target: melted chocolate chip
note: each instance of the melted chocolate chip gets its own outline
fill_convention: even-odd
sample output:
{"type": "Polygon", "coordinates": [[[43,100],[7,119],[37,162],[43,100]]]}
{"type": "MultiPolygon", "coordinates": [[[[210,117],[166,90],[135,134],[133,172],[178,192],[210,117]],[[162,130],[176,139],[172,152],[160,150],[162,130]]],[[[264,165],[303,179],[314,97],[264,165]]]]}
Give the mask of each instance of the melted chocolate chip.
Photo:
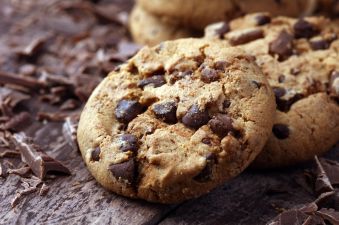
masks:
{"type": "Polygon", "coordinates": [[[225,72],[227,67],[231,64],[230,63],[226,61],[216,61],[214,65],[215,69],[220,71],[225,72]]]}
{"type": "Polygon", "coordinates": [[[136,174],[136,166],[134,160],[135,159],[129,159],[128,161],[116,164],[113,164],[109,166],[109,169],[111,173],[114,177],[118,179],[122,179],[127,181],[131,184],[133,184],[135,182],[136,174]]]}
{"type": "Polygon", "coordinates": [[[231,30],[230,29],[230,28],[227,22],[224,22],[221,27],[215,30],[215,32],[219,37],[220,39],[224,39],[224,35],[231,30]]]}
{"type": "Polygon", "coordinates": [[[274,124],[273,128],[272,129],[273,134],[279,139],[285,139],[289,137],[289,129],[287,125],[283,124],[274,124]]]}
{"type": "Polygon", "coordinates": [[[271,22],[271,18],[270,16],[261,14],[261,15],[256,16],[255,19],[257,23],[258,26],[259,24],[259,26],[267,24],[271,22]]]}
{"type": "Polygon", "coordinates": [[[211,68],[207,67],[206,67],[202,69],[201,74],[201,80],[206,83],[210,83],[218,80],[220,77],[217,71],[211,68]]]}
{"type": "Polygon", "coordinates": [[[278,80],[279,83],[283,83],[285,80],[285,76],[283,75],[279,75],[278,80]]]}
{"type": "Polygon", "coordinates": [[[139,144],[138,146],[138,141],[136,136],[131,134],[124,134],[119,137],[119,148],[122,152],[133,151],[131,152],[136,152],[138,150],[139,144]]]}
{"type": "Polygon", "coordinates": [[[134,100],[126,100],[122,99],[118,104],[115,110],[115,115],[118,121],[122,123],[128,123],[144,111],[144,107],[138,102],[134,100]]]}
{"type": "Polygon", "coordinates": [[[233,45],[239,45],[247,43],[255,40],[261,38],[263,38],[264,34],[263,30],[258,28],[256,29],[251,29],[243,31],[237,35],[235,35],[229,39],[230,43],[233,45]]]}
{"type": "Polygon", "coordinates": [[[313,50],[319,50],[328,49],[330,45],[330,42],[326,40],[322,39],[317,39],[319,40],[312,40],[310,41],[310,45],[313,50]]]}
{"type": "Polygon", "coordinates": [[[269,54],[274,55],[278,55],[278,59],[281,61],[286,59],[293,54],[292,44],[293,38],[293,36],[284,30],[283,30],[274,41],[272,41],[269,45],[269,54]]]}
{"type": "Polygon", "coordinates": [[[167,102],[156,104],[153,106],[153,111],[155,115],[157,118],[162,120],[167,123],[173,124],[177,122],[176,113],[177,107],[177,103],[174,101],[169,101],[167,102]]]}
{"type": "Polygon", "coordinates": [[[310,23],[303,19],[299,19],[294,25],[293,27],[294,31],[294,36],[297,38],[310,38],[317,34],[319,32],[314,25],[310,23]]]}
{"type": "Polygon", "coordinates": [[[164,76],[159,75],[155,75],[153,76],[142,80],[138,83],[138,87],[142,88],[148,85],[153,85],[155,87],[159,87],[165,84],[166,84],[166,80],[165,80],[164,76]]]}
{"type": "Polygon", "coordinates": [[[218,114],[212,118],[208,123],[208,124],[213,132],[217,134],[220,137],[224,137],[230,132],[233,130],[232,121],[232,120],[228,115],[224,114],[218,114]]]}
{"type": "Polygon", "coordinates": [[[99,161],[100,159],[100,155],[101,151],[100,147],[96,147],[96,148],[92,150],[91,155],[91,161],[99,161]]]}
{"type": "Polygon", "coordinates": [[[207,111],[208,110],[202,111],[200,111],[199,106],[195,104],[190,107],[190,108],[183,117],[182,120],[183,124],[184,124],[189,127],[197,129],[198,128],[203,125],[207,124],[207,123],[209,120],[209,115],[207,111]]]}
{"type": "Polygon", "coordinates": [[[198,182],[202,182],[201,183],[210,181],[212,177],[213,167],[214,164],[217,163],[217,158],[215,154],[213,153],[208,153],[208,154],[206,157],[206,164],[202,171],[196,176],[193,179],[198,182]]]}

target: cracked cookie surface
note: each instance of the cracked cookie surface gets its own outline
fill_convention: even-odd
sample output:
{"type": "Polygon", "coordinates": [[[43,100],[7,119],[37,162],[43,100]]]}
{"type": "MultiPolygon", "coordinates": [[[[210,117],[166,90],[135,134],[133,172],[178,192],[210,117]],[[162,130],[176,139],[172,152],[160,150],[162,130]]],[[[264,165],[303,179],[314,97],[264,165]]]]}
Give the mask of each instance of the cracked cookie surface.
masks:
{"type": "Polygon", "coordinates": [[[220,44],[200,39],[182,39],[165,42],[152,48],[145,47],[116,71],[111,72],[93,92],[82,113],[78,130],[78,140],[80,149],[88,168],[95,178],[106,188],[128,197],[139,198],[154,202],[169,203],[179,202],[202,195],[222,183],[234,177],[246,168],[259,153],[267,140],[272,127],[275,108],[274,95],[261,71],[249,56],[237,48],[223,48],[220,44]]]}
{"type": "Polygon", "coordinates": [[[144,9],[157,16],[163,18],[170,19],[185,26],[192,27],[199,29],[204,29],[206,25],[214,22],[223,21],[228,21],[233,18],[237,17],[246,13],[261,12],[269,12],[275,15],[282,15],[296,17],[305,15],[309,15],[315,11],[317,4],[317,0],[282,0],[278,1],[274,0],[262,0],[258,1],[248,0],[183,0],[138,0],[138,2],[144,9]]]}
{"type": "Polygon", "coordinates": [[[338,21],[332,21],[323,17],[308,17],[301,19],[295,19],[284,17],[272,18],[268,13],[256,13],[234,20],[227,24],[223,22],[208,26],[204,32],[207,39],[219,40],[227,46],[237,46],[256,57],[256,61],[266,76],[275,94],[277,106],[276,120],[272,130],[272,134],[262,153],[257,158],[253,165],[257,167],[275,167],[286,166],[306,161],[312,159],[314,155],[319,155],[324,153],[339,141],[339,107],[338,103],[339,95],[339,42],[338,38],[339,32],[338,21]]]}

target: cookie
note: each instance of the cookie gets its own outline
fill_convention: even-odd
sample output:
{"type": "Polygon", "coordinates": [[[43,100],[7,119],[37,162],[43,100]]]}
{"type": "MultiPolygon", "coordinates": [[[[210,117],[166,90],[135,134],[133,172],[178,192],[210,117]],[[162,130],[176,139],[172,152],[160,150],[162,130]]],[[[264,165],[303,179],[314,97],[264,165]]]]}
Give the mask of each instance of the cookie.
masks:
{"type": "Polygon", "coordinates": [[[220,44],[201,39],[182,39],[163,43],[153,48],[145,47],[118,70],[111,72],[95,90],[88,101],[81,115],[78,131],[78,142],[84,160],[93,176],[106,188],[124,196],[143,199],[153,202],[174,203],[199,196],[237,175],[246,168],[262,149],[271,131],[275,109],[274,95],[261,71],[249,56],[237,48],[224,48],[220,44]]]}
{"type": "Polygon", "coordinates": [[[138,0],[138,3],[149,12],[162,18],[170,18],[179,21],[182,25],[199,29],[203,29],[210,23],[221,21],[228,21],[231,19],[246,13],[267,11],[275,15],[297,16],[308,15],[314,12],[317,5],[317,0],[282,0],[278,1],[274,0],[262,0],[258,1],[248,0],[239,0],[235,1],[227,0],[184,0],[186,1],[178,0],[138,0]]]}
{"type": "Polygon", "coordinates": [[[223,22],[211,25],[206,28],[206,38],[221,41],[226,46],[237,46],[256,57],[256,61],[263,71],[275,93],[277,106],[276,117],[271,136],[263,151],[254,162],[255,167],[278,167],[292,165],[312,159],[316,155],[320,155],[324,153],[339,141],[339,107],[338,103],[339,93],[339,29],[338,22],[321,17],[312,17],[297,19],[282,17],[272,18],[269,14],[261,13],[255,13],[232,21],[228,24],[223,22]]]}
{"type": "Polygon", "coordinates": [[[180,38],[197,36],[199,33],[191,29],[181,27],[174,22],[176,21],[171,21],[165,20],[152,15],[141,8],[140,6],[136,5],[133,9],[130,15],[129,24],[129,29],[134,41],[140,44],[152,46],[166,40],[178,39],[180,38]]]}

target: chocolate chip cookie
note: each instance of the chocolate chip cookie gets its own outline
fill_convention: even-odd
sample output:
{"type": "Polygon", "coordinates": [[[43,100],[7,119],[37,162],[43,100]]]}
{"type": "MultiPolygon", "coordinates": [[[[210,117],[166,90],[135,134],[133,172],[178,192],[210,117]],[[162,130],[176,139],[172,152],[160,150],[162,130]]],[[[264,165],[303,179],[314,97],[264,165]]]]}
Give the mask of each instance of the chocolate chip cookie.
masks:
{"type": "Polygon", "coordinates": [[[262,12],[267,11],[275,15],[296,16],[309,15],[315,11],[317,4],[317,0],[262,0],[258,1],[248,0],[239,0],[235,1],[231,0],[173,0],[170,1],[166,0],[138,0],[138,3],[145,9],[151,13],[158,16],[158,17],[174,19],[180,22],[183,26],[193,27],[197,29],[203,29],[207,25],[214,22],[228,20],[247,13],[258,12],[258,11],[262,12]]]}
{"type": "Polygon", "coordinates": [[[225,48],[220,44],[201,39],[182,39],[165,42],[152,48],[144,47],[132,58],[118,69],[110,73],[92,94],[82,113],[78,130],[78,142],[84,160],[93,176],[107,189],[128,197],[145,199],[152,202],[173,203],[196,197],[208,192],[218,185],[236,176],[249,165],[259,153],[269,137],[272,128],[275,109],[274,95],[264,75],[251,57],[238,48],[225,48]]]}
{"type": "Polygon", "coordinates": [[[193,37],[198,35],[198,32],[191,29],[181,27],[174,21],[168,21],[163,18],[159,18],[143,10],[140,6],[136,5],[133,9],[130,15],[129,25],[129,29],[134,41],[140,44],[152,46],[157,44],[163,41],[168,40],[177,39],[187,37],[193,37]]]}
{"type": "Polygon", "coordinates": [[[276,167],[294,164],[312,159],[314,155],[322,154],[339,141],[339,42],[338,38],[339,32],[338,22],[321,17],[312,17],[297,19],[282,17],[273,18],[267,13],[248,14],[247,16],[232,21],[228,24],[223,22],[211,25],[206,28],[206,38],[211,39],[218,39],[227,46],[238,46],[256,57],[256,61],[268,79],[276,97],[277,109],[276,117],[271,136],[263,151],[253,164],[258,167],[276,167]]]}

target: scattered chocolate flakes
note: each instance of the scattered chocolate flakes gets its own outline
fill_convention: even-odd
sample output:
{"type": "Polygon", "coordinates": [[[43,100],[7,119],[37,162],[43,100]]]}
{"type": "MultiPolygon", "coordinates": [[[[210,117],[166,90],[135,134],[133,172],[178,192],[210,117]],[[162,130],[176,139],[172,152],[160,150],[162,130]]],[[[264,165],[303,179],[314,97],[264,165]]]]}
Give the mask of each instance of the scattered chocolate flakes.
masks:
{"type": "Polygon", "coordinates": [[[269,15],[261,14],[259,16],[258,14],[255,18],[257,25],[260,26],[267,24],[271,22],[271,17],[269,15]]]}
{"type": "Polygon", "coordinates": [[[136,166],[134,160],[135,159],[128,159],[130,160],[121,163],[109,165],[109,169],[113,176],[117,179],[122,179],[129,182],[129,184],[134,184],[136,179],[136,166]]]}
{"type": "Polygon", "coordinates": [[[123,152],[125,152],[130,151],[134,153],[137,152],[137,151],[139,147],[138,140],[136,136],[131,134],[124,134],[120,136],[118,140],[119,149],[123,152]]]}
{"type": "Polygon", "coordinates": [[[167,123],[173,124],[177,122],[176,112],[177,108],[177,103],[174,101],[168,101],[162,103],[154,104],[152,109],[155,115],[158,119],[162,120],[167,123]]]}
{"type": "Polygon", "coordinates": [[[279,139],[285,139],[289,137],[289,129],[287,125],[283,124],[274,124],[272,130],[273,134],[279,139]]]}
{"type": "Polygon", "coordinates": [[[204,67],[201,72],[201,80],[206,83],[209,83],[219,80],[220,77],[217,71],[213,69],[208,67],[204,67]]]}
{"type": "Polygon", "coordinates": [[[22,112],[18,114],[17,114],[10,118],[8,122],[5,123],[3,127],[4,129],[16,132],[21,131],[26,127],[30,125],[32,121],[31,116],[28,112],[22,112]]]}
{"type": "Polygon", "coordinates": [[[203,111],[200,110],[198,105],[197,104],[193,104],[195,105],[192,105],[183,117],[182,120],[183,124],[184,124],[189,127],[197,129],[198,128],[203,125],[207,124],[210,118],[207,110],[206,109],[203,111]]]}
{"type": "Polygon", "coordinates": [[[272,41],[269,45],[269,54],[273,55],[278,55],[278,60],[281,61],[285,60],[286,59],[293,54],[293,36],[290,34],[285,30],[283,30],[274,41],[272,41]]]}
{"type": "Polygon", "coordinates": [[[115,115],[117,120],[122,123],[128,123],[144,111],[144,107],[138,102],[134,100],[125,100],[123,99],[119,101],[115,110],[115,115]]]}
{"type": "Polygon", "coordinates": [[[230,35],[229,40],[232,46],[244,44],[264,37],[264,33],[262,29],[258,28],[249,28],[245,30],[235,31],[231,33],[228,34],[230,35]]]}
{"type": "Polygon", "coordinates": [[[224,39],[224,35],[231,30],[230,29],[228,22],[227,24],[227,22],[223,22],[222,26],[219,28],[215,30],[215,32],[218,36],[220,39],[224,39]]]}
{"type": "Polygon", "coordinates": [[[214,116],[213,117],[208,123],[208,124],[213,132],[217,134],[220,137],[225,137],[229,132],[233,131],[232,120],[228,115],[224,114],[218,114],[214,116]]]}
{"type": "Polygon", "coordinates": [[[5,84],[12,84],[25,87],[26,88],[33,90],[36,90],[44,87],[44,84],[41,82],[33,78],[25,76],[19,76],[15,74],[3,71],[0,71],[0,83],[5,84]]]}
{"type": "Polygon", "coordinates": [[[100,159],[100,155],[101,151],[100,147],[97,147],[93,149],[91,153],[91,161],[99,161],[100,159]]]}
{"type": "Polygon", "coordinates": [[[319,33],[318,29],[312,24],[307,21],[303,19],[299,19],[293,26],[294,32],[294,36],[297,38],[310,38],[319,33]]]}
{"type": "Polygon", "coordinates": [[[206,157],[206,164],[205,166],[200,173],[193,178],[195,181],[203,183],[203,182],[207,182],[212,178],[213,166],[217,161],[217,158],[215,154],[213,153],[208,153],[208,155],[206,157]]]}
{"type": "Polygon", "coordinates": [[[25,135],[26,134],[22,133],[15,133],[13,136],[13,140],[16,144],[20,151],[22,155],[22,161],[28,164],[31,169],[35,175],[42,179],[45,177],[48,172],[59,172],[65,174],[70,174],[69,170],[59,162],[52,158],[42,151],[42,150],[38,145],[34,144],[32,140],[25,135]]]}
{"type": "Polygon", "coordinates": [[[2,114],[3,115],[8,116],[12,116],[13,112],[13,109],[21,102],[30,98],[30,96],[14,90],[8,88],[2,87],[0,87],[0,111],[2,114]]]}
{"type": "Polygon", "coordinates": [[[142,88],[148,85],[153,85],[154,88],[159,87],[165,84],[166,84],[166,80],[165,80],[164,76],[158,75],[153,76],[148,78],[146,78],[142,80],[138,83],[138,87],[142,88]]]}

